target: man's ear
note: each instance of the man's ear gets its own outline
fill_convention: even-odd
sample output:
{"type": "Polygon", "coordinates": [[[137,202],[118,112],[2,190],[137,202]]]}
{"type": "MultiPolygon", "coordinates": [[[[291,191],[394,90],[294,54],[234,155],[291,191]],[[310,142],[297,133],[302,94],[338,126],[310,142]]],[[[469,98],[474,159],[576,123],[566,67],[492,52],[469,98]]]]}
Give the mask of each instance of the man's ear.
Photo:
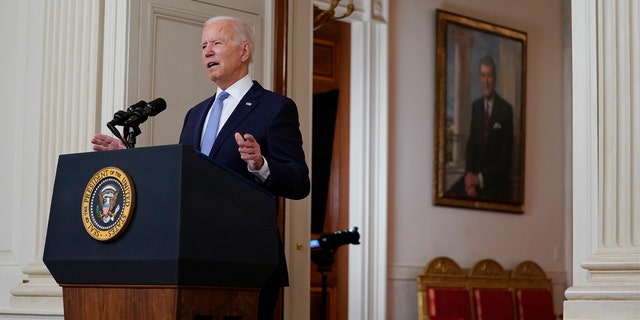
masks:
{"type": "Polygon", "coordinates": [[[252,49],[250,44],[248,43],[250,42],[244,42],[241,46],[241,60],[244,62],[250,60],[251,55],[251,51],[252,49]]]}

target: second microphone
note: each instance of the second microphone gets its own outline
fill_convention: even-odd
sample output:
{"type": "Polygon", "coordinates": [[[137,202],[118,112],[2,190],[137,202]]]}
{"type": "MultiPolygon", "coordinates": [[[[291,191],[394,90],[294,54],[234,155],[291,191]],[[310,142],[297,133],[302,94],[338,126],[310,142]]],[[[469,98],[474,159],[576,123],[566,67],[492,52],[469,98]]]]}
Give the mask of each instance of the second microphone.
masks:
{"type": "Polygon", "coordinates": [[[146,121],[150,116],[154,116],[166,109],[166,101],[162,98],[158,98],[149,102],[143,106],[140,106],[131,111],[131,115],[124,121],[124,125],[131,126],[140,124],[146,121]]]}

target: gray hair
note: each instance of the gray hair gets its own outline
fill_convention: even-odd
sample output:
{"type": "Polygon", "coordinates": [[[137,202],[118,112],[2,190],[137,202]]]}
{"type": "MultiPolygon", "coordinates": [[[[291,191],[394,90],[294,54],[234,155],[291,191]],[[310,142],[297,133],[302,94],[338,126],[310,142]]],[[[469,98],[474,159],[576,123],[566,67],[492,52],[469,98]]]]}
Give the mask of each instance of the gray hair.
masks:
{"type": "Polygon", "coordinates": [[[229,16],[217,16],[209,18],[204,24],[204,28],[205,27],[214,22],[223,21],[229,21],[233,23],[234,27],[234,33],[233,42],[237,45],[241,45],[246,42],[248,42],[250,46],[250,51],[251,55],[250,60],[254,59],[253,58],[254,44],[254,35],[252,30],[250,26],[245,22],[237,18],[229,16]]]}

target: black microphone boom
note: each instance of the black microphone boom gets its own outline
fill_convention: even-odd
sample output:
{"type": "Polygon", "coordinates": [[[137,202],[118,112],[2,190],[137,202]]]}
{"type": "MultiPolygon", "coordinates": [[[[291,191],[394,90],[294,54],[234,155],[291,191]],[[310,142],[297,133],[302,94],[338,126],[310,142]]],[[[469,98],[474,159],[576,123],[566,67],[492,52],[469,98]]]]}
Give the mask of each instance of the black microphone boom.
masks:
{"type": "Polygon", "coordinates": [[[146,121],[149,116],[154,116],[166,109],[166,101],[162,98],[158,98],[140,107],[136,108],[128,118],[124,121],[124,125],[130,126],[140,124],[146,121]]]}
{"type": "Polygon", "coordinates": [[[113,120],[112,120],[107,124],[113,126],[119,125],[123,125],[127,119],[131,117],[133,113],[136,109],[142,108],[148,103],[146,102],[141,100],[127,108],[127,111],[122,110],[118,111],[114,114],[113,120]]]}
{"type": "Polygon", "coordinates": [[[111,132],[123,142],[127,148],[133,148],[135,144],[135,137],[141,133],[138,125],[146,121],[149,116],[154,116],[166,109],[166,101],[160,97],[148,103],[142,100],[128,107],[126,111],[122,110],[116,112],[112,120],[107,123],[107,126],[111,132]],[[115,126],[124,126],[124,132],[122,135],[115,126]]]}

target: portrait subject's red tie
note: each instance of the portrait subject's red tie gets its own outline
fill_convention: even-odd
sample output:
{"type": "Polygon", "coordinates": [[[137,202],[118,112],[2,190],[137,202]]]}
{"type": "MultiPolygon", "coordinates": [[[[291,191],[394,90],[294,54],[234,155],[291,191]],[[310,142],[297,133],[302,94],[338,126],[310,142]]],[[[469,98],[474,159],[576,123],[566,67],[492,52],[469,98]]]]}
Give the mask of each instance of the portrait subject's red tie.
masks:
{"type": "Polygon", "coordinates": [[[489,125],[490,119],[489,106],[488,102],[485,101],[484,112],[484,138],[486,139],[488,135],[489,131],[489,125]]]}

